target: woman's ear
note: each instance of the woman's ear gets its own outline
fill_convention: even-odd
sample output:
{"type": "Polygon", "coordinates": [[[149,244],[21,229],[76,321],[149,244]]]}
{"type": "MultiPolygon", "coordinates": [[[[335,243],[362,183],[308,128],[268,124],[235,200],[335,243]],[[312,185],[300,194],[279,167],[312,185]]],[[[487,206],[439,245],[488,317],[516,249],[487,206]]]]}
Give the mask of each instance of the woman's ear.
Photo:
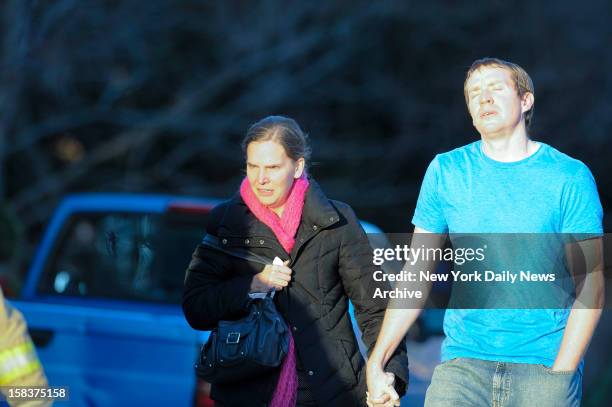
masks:
{"type": "Polygon", "coordinates": [[[304,172],[305,164],[305,159],[302,157],[300,157],[296,162],[296,166],[294,174],[294,178],[297,179],[301,177],[304,172]]]}

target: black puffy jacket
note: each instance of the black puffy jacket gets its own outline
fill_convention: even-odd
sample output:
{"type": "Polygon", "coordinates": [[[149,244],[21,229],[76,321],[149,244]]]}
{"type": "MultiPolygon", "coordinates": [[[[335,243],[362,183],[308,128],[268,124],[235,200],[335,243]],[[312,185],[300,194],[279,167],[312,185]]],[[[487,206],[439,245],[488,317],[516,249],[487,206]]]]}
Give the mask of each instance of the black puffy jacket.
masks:
{"type": "MultiPolygon", "coordinates": [[[[380,329],[386,305],[385,301],[373,300],[372,253],[366,236],[351,208],[344,203],[328,200],[316,183],[311,179],[293,251],[288,256],[271,230],[253,215],[239,195],[219,205],[211,213],[206,233],[214,235],[230,251],[234,248],[247,249],[270,260],[277,256],[284,260],[291,259],[289,266],[293,271],[293,278],[288,288],[276,293],[275,300],[278,310],[292,327],[299,362],[308,375],[309,387],[319,406],[365,406],[365,368],[348,313],[348,299],[352,301],[364,343],[371,351],[380,329]]],[[[183,310],[187,320],[194,329],[207,330],[214,328],[220,320],[230,320],[244,317],[252,276],[262,270],[262,265],[237,258],[198,244],[187,271],[183,300],[183,310]]],[[[270,400],[279,372],[274,373],[237,385],[213,385],[211,397],[227,406],[263,406],[270,400]]],[[[387,370],[396,374],[399,389],[408,382],[407,356],[403,342],[387,365],[387,370]]]]}

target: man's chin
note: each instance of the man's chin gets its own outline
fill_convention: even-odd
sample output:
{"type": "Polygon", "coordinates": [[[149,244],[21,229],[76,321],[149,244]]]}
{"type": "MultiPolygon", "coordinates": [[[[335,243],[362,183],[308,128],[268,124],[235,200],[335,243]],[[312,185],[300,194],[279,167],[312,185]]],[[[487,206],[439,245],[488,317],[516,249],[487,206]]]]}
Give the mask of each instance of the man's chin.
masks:
{"type": "Polygon", "coordinates": [[[486,140],[493,140],[499,138],[504,135],[503,134],[503,130],[504,129],[499,126],[483,126],[485,127],[481,127],[477,128],[478,131],[482,138],[486,140]]]}

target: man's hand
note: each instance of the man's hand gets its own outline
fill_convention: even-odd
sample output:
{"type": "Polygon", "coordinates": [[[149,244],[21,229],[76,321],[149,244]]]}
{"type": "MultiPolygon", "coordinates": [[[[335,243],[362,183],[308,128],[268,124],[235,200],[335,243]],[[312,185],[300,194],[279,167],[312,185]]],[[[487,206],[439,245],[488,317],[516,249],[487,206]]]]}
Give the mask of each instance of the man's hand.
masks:
{"type": "Polygon", "coordinates": [[[368,407],[380,407],[399,406],[400,404],[399,396],[395,390],[394,385],[395,381],[395,377],[393,373],[385,372],[378,366],[372,364],[368,364],[366,375],[367,375],[367,382],[368,392],[366,393],[367,397],[367,403],[368,407]]]}
{"type": "Polygon", "coordinates": [[[281,290],[288,285],[291,279],[292,270],[287,266],[291,260],[287,260],[280,265],[272,264],[274,265],[266,265],[262,271],[253,277],[250,288],[250,292],[267,292],[272,289],[281,290]]]}

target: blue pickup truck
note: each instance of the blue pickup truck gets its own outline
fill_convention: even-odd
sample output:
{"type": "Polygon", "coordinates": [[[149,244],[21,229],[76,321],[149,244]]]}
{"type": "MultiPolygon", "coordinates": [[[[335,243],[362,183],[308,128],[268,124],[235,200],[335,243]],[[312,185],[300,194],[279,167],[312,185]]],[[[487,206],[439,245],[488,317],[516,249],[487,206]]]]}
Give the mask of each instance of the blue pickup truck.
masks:
{"type": "MultiPolygon", "coordinates": [[[[196,243],[201,240],[209,212],[218,200],[156,195],[110,194],[81,194],[65,197],[52,217],[31,265],[20,300],[11,302],[25,315],[33,340],[52,386],[69,386],[71,406],[135,406],[139,405],[210,406],[207,383],[196,381],[193,365],[201,344],[208,338],[208,332],[197,332],[190,328],[184,318],[180,305],[185,270],[196,243]]],[[[363,222],[367,232],[381,232],[377,227],[363,222]]]]}
{"type": "Polygon", "coordinates": [[[195,244],[201,239],[209,210],[219,201],[156,195],[100,194],[82,194],[66,197],[54,213],[31,265],[20,299],[12,302],[25,316],[40,358],[52,385],[69,387],[71,404],[80,406],[125,405],[209,405],[205,385],[197,386],[193,365],[200,344],[207,339],[208,333],[194,331],[185,322],[180,306],[184,274],[195,244]]]}

